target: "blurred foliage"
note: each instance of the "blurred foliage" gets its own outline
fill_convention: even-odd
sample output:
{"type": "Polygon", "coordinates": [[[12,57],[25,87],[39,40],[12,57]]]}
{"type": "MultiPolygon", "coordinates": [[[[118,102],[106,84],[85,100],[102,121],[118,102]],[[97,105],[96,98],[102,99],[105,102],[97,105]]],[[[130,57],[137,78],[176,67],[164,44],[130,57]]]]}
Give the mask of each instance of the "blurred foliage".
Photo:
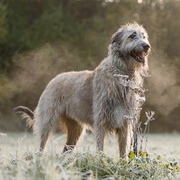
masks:
{"type": "MultiPolygon", "coordinates": [[[[179,36],[180,26],[179,16],[180,18],[180,0],[136,0],[52,0],[30,0],[26,1],[22,0],[0,0],[0,98],[0,116],[4,118],[11,115],[10,109],[19,104],[25,105],[34,109],[37,103],[38,98],[48,81],[60,72],[71,70],[93,69],[107,55],[107,47],[110,42],[110,37],[117,29],[122,24],[135,21],[143,25],[148,31],[152,47],[152,54],[150,58],[150,64],[152,72],[152,79],[148,83],[150,91],[147,97],[152,101],[147,101],[145,106],[151,110],[155,110],[159,120],[153,128],[155,130],[161,129],[161,131],[172,130],[180,130],[177,126],[178,125],[180,105],[179,107],[180,98],[178,92],[180,81],[178,77],[180,62],[179,64],[180,53],[179,48],[180,40],[179,36]],[[175,98],[172,96],[176,94],[175,98]]],[[[8,123],[4,123],[0,119],[0,129],[9,129],[5,127],[8,123]]],[[[13,120],[9,120],[9,122],[14,129],[13,120]]]]}

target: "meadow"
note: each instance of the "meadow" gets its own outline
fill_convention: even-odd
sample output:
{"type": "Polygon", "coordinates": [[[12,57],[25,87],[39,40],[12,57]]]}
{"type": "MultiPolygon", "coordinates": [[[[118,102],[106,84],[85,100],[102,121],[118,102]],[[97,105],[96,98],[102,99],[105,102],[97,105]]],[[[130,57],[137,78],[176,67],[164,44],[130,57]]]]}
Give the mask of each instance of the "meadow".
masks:
{"type": "Polygon", "coordinates": [[[37,141],[35,137],[32,133],[7,133],[6,135],[2,134],[0,136],[0,179],[50,179],[48,180],[57,179],[131,179],[180,179],[180,146],[179,142],[180,138],[180,134],[175,133],[171,134],[150,134],[148,137],[148,141],[146,149],[148,153],[148,155],[137,157],[130,157],[129,162],[118,158],[118,149],[116,139],[112,136],[108,136],[105,143],[105,152],[96,153],[95,148],[95,140],[93,135],[88,133],[78,144],[74,153],[65,154],[61,154],[62,149],[67,135],[57,134],[52,137],[52,141],[48,144],[44,154],[37,153],[37,141]]]}

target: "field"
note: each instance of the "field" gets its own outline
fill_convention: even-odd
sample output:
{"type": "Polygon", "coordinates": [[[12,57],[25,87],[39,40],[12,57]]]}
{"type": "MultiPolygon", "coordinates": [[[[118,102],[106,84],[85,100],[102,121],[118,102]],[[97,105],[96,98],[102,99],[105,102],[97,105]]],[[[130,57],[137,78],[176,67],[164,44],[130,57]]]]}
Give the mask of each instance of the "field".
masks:
{"type": "Polygon", "coordinates": [[[75,152],[76,153],[63,155],[61,153],[65,140],[66,135],[55,135],[52,142],[48,144],[44,154],[37,154],[37,139],[30,133],[8,133],[5,135],[0,134],[0,179],[180,179],[179,167],[180,163],[180,134],[149,134],[147,146],[148,157],[133,158],[128,162],[118,159],[118,149],[116,140],[113,136],[109,136],[106,140],[105,145],[105,153],[95,153],[95,141],[92,134],[85,135],[84,139],[79,142],[75,152]]]}

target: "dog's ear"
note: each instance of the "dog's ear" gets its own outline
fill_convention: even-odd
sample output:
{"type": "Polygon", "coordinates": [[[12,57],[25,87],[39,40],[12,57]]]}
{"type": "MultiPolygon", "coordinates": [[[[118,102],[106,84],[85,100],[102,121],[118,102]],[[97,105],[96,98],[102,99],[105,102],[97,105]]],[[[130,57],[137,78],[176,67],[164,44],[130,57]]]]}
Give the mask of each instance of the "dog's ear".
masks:
{"type": "Polygon", "coordinates": [[[113,34],[111,40],[112,40],[112,44],[115,43],[116,43],[120,44],[121,42],[121,40],[123,32],[123,28],[119,28],[121,29],[117,29],[119,30],[113,34]]]}

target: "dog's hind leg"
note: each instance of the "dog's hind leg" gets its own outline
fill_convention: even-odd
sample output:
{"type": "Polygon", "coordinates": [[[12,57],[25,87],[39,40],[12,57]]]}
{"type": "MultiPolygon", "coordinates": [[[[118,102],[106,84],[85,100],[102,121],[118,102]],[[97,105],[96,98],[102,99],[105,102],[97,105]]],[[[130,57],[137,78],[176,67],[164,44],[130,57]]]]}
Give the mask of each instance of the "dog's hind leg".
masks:
{"type": "Polygon", "coordinates": [[[72,151],[74,148],[78,140],[82,133],[83,129],[83,128],[78,122],[71,118],[63,116],[62,118],[61,118],[66,128],[67,132],[67,139],[65,147],[64,145],[63,153],[68,151],[72,151]]]}
{"type": "Polygon", "coordinates": [[[56,128],[56,126],[59,120],[60,120],[60,115],[59,117],[58,113],[54,113],[54,111],[50,111],[50,108],[49,111],[39,111],[39,109],[35,111],[35,119],[34,130],[35,134],[39,137],[40,141],[39,151],[43,151],[47,142],[47,141],[50,136],[50,134],[52,134],[56,128]]]}
{"type": "Polygon", "coordinates": [[[55,129],[50,122],[46,122],[48,123],[43,123],[40,128],[41,129],[37,131],[39,131],[38,134],[40,138],[40,145],[39,150],[42,151],[44,150],[45,146],[50,135],[53,131],[55,129]]]}
{"type": "Polygon", "coordinates": [[[51,129],[46,127],[46,129],[45,127],[43,131],[42,129],[42,132],[40,136],[40,149],[38,150],[43,151],[44,150],[46,143],[50,135],[51,129]]]}

